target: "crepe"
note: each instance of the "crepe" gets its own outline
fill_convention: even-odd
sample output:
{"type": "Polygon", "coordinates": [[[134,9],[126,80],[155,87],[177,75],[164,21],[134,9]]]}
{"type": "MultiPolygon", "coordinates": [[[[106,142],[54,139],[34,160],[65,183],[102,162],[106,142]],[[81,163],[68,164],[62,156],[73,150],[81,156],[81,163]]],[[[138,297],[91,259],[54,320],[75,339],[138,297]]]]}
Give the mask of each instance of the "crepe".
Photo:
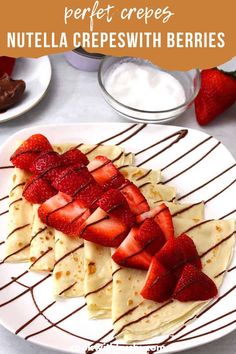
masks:
{"type": "Polygon", "coordinates": [[[85,267],[85,281],[84,286],[85,292],[85,296],[87,303],[87,309],[90,317],[102,318],[111,317],[112,284],[112,272],[111,253],[110,248],[101,246],[97,244],[92,243],[88,241],[84,241],[85,267]]]}
{"type": "Polygon", "coordinates": [[[29,259],[29,249],[31,237],[31,230],[33,218],[33,210],[32,206],[22,195],[25,184],[29,177],[29,174],[22,170],[17,168],[14,168],[12,176],[12,188],[9,194],[9,207],[8,230],[8,235],[5,242],[5,262],[18,262],[25,261],[29,259]]]}
{"type": "Polygon", "coordinates": [[[56,263],[53,272],[53,292],[55,296],[75,297],[84,295],[84,263],[83,240],[77,237],[70,237],[56,230],[55,233],[55,257],[56,263]]]}
{"type": "Polygon", "coordinates": [[[203,219],[204,219],[204,202],[201,202],[193,204],[182,204],[175,202],[176,203],[169,202],[165,202],[165,205],[169,208],[170,212],[173,217],[177,216],[179,218],[185,218],[194,219],[195,222],[197,222],[203,219]]]}
{"type": "Polygon", "coordinates": [[[161,182],[161,172],[160,170],[156,170],[146,169],[134,166],[130,166],[124,165],[119,168],[120,172],[124,175],[124,177],[130,180],[134,183],[139,187],[141,185],[145,183],[150,183],[154,185],[160,182],[161,182]]]}
{"type": "MultiPolygon", "coordinates": [[[[114,160],[114,164],[118,166],[121,166],[127,164],[132,165],[134,160],[134,154],[130,153],[125,153],[124,149],[118,146],[102,145],[98,145],[80,144],[82,145],[78,145],[78,149],[87,155],[89,161],[93,160],[96,156],[100,155],[105,156],[111,160],[114,160]]],[[[56,152],[63,153],[68,150],[73,148],[75,145],[70,143],[66,143],[66,144],[55,145],[53,146],[56,152]]]]}
{"type": "MultiPolygon", "coordinates": [[[[112,266],[111,251],[109,248],[95,245],[90,242],[84,241],[85,263],[85,294],[90,294],[86,296],[88,313],[90,317],[97,318],[106,318],[111,317],[112,291],[112,266]],[[95,272],[91,275],[88,265],[92,263],[94,266],[95,272]]],[[[157,190],[159,185],[155,184],[160,181],[160,171],[147,170],[133,166],[126,167],[120,168],[120,172],[127,178],[127,177],[135,183],[140,176],[147,175],[143,179],[157,190]]],[[[171,200],[175,194],[175,190],[168,186],[162,186],[162,198],[167,201],[171,192],[171,200]]],[[[155,201],[158,198],[157,193],[146,193],[149,197],[149,203],[153,197],[155,201]]]]}
{"type": "MultiPolygon", "coordinates": [[[[113,278],[112,316],[116,335],[123,338],[126,342],[130,342],[142,340],[158,335],[166,333],[177,328],[186,320],[190,318],[209,302],[207,301],[190,302],[184,303],[174,300],[169,304],[159,304],[153,301],[143,299],[140,292],[145,282],[146,272],[129,269],[123,269],[116,272],[113,278]],[[128,311],[126,316],[120,317],[128,311]]],[[[196,223],[193,219],[187,219],[175,217],[174,222],[176,235],[186,231],[188,235],[192,238],[200,255],[201,255],[226,237],[234,233],[235,221],[228,220],[201,222],[196,223]],[[193,225],[199,225],[196,227],[190,229],[193,225]]],[[[203,270],[216,284],[218,288],[223,280],[223,275],[219,277],[215,278],[214,277],[229,266],[234,244],[234,237],[232,236],[202,258],[203,270]]]]}
{"type": "MultiPolygon", "coordinates": [[[[54,295],[57,296],[71,297],[82,296],[84,293],[84,274],[88,273],[86,262],[84,270],[84,253],[83,240],[79,239],[73,239],[62,233],[56,231],[55,257],[56,263],[53,273],[53,281],[54,295]],[[69,252],[73,252],[69,255],[58,263],[58,260],[69,252]],[[63,290],[69,288],[67,291],[63,290]],[[76,249],[80,246],[79,250],[76,249]]],[[[125,154],[124,149],[117,146],[100,145],[96,147],[96,145],[81,145],[79,148],[82,152],[86,153],[90,161],[97,155],[104,155],[110,159],[113,160],[115,165],[119,166],[123,164],[133,164],[133,154],[125,154]]],[[[54,146],[55,150],[62,153],[73,147],[71,144],[62,144],[64,145],[54,146]]],[[[91,291],[89,285],[85,288],[85,292],[91,291]]],[[[100,255],[94,254],[95,258],[100,255]]],[[[53,253],[52,249],[51,256],[53,253]]],[[[106,255],[106,250],[104,252],[106,255]]],[[[93,286],[91,288],[93,291],[93,286]]]]}
{"type": "Polygon", "coordinates": [[[55,231],[53,228],[49,227],[43,223],[40,219],[38,215],[38,211],[39,205],[36,204],[33,206],[34,216],[32,227],[32,231],[30,249],[30,259],[31,265],[29,269],[37,271],[52,271],[54,267],[55,261],[54,246],[55,248],[55,231]]]}

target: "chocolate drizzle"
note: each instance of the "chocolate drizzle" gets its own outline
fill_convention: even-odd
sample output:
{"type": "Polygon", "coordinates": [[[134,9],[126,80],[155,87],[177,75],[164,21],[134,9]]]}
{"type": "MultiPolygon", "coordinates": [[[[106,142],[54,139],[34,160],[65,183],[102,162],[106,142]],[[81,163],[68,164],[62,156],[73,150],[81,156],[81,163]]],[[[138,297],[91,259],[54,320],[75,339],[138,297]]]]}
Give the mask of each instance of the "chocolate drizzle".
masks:
{"type": "Polygon", "coordinates": [[[25,337],[26,341],[27,340],[32,337],[36,335],[40,334],[56,326],[67,319],[68,318],[77,313],[81,310],[87,305],[85,304],[83,304],[83,305],[77,308],[73,311],[59,320],[54,323],[51,324],[51,325],[44,328],[25,337]]]}
{"type": "Polygon", "coordinates": [[[140,189],[148,185],[151,185],[151,182],[146,182],[142,184],[139,186],[139,190],[140,189]]]}
{"type": "Polygon", "coordinates": [[[236,266],[233,267],[228,269],[226,269],[222,271],[216,275],[215,276],[214,278],[217,278],[225,273],[228,273],[236,269],[236,266]]]}
{"type": "Polygon", "coordinates": [[[31,244],[33,240],[40,234],[46,230],[47,230],[47,227],[40,229],[36,234],[31,237],[31,242],[30,242],[31,244]]]}
{"type": "Polygon", "coordinates": [[[10,166],[2,166],[1,165],[0,170],[7,169],[11,169],[16,167],[12,165],[10,166]]]}
{"type": "Polygon", "coordinates": [[[130,314],[139,307],[141,303],[139,303],[139,304],[126,311],[126,312],[122,314],[117,318],[116,319],[113,323],[113,325],[123,318],[124,317],[130,314]]]}
{"type": "Polygon", "coordinates": [[[19,199],[13,201],[9,204],[9,208],[16,203],[18,203],[18,202],[23,200],[23,198],[19,198],[19,199]]]}
{"type": "Polygon", "coordinates": [[[187,135],[188,131],[188,130],[184,129],[186,130],[181,130],[176,132],[161,140],[142,150],[138,151],[135,155],[136,156],[152,148],[153,147],[158,145],[176,136],[178,137],[172,142],[164,148],[150,157],[145,160],[141,163],[136,166],[139,167],[152,159],[156,157],[170,148],[175,144],[177,143],[187,135]]]}
{"type": "Polygon", "coordinates": [[[98,293],[99,292],[104,289],[111,284],[112,284],[112,279],[110,280],[102,286],[97,289],[93,291],[91,291],[86,294],[85,293],[85,298],[92,294],[98,293]]]}
{"type": "Polygon", "coordinates": [[[214,195],[205,201],[205,204],[213,200],[213,199],[217,197],[233,185],[236,181],[236,179],[233,180],[233,181],[224,188],[214,195]]]}
{"type": "Polygon", "coordinates": [[[0,216],[2,216],[8,213],[10,211],[8,210],[5,211],[0,213],[0,216]]]}
{"type": "Polygon", "coordinates": [[[236,164],[234,164],[219,174],[203,184],[189,192],[184,195],[179,197],[178,200],[181,200],[185,198],[199,190],[206,186],[217,179],[223,175],[227,172],[231,170],[232,168],[236,167],[236,164]]]}
{"type": "Polygon", "coordinates": [[[54,301],[48,305],[41,310],[39,310],[39,312],[33,317],[17,329],[15,332],[16,336],[19,333],[25,328],[29,325],[36,319],[41,315],[48,309],[56,303],[56,301],[54,301]]]}
{"type": "Polygon", "coordinates": [[[5,196],[1,198],[0,197],[0,202],[4,200],[9,198],[8,194],[7,196],[5,196]]]}
{"type": "Polygon", "coordinates": [[[28,274],[28,270],[25,271],[16,277],[14,277],[11,281],[0,287],[0,291],[1,291],[9,286],[25,275],[28,274]]]}
{"type": "Polygon", "coordinates": [[[51,276],[51,274],[48,274],[48,275],[41,279],[33,285],[31,287],[27,287],[26,290],[25,290],[19,294],[9,300],[5,301],[4,303],[0,304],[0,308],[5,306],[14,301],[18,299],[27,293],[32,289],[33,289],[37,286],[43,282],[51,276]]]}
{"type": "Polygon", "coordinates": [[[236,209],[232,210],[234,211],[229,212],[218,219],[220,219],[220,220],[225,218],[236,212],[236,209]]]}
{"type": "Polygon", "coordinates": [[[125,133],[129,131],[133,128],[137,126],[139,124],[134,123],[136,124],[133,124],[129,127],[122,131],[114,135],[99,142],[98,145],[100,145],[117,137],[124,134],[125,133]]]}
{"type": "Polygon", "coordinates": [[[136,181],[139,181],[143,179],[149,175],[152,171],[152,169],[149,169],[146,173],[136,179],[136,181]]]}
{"type": "Polygon", "coordinates": [[[155,309],[139,318],[128,323],[127,323],[120,328],[118,332],[115,333],[116,338],[126,327],[127,327],[136,323],[137,323],[150,316],[154,313],[158,312],[159,311],[163,308],[167,306],[168,305],[174,301],[172,300],[171,300],[167,302],[156,309],[155,309]]]}
{"type": "Polygon", "coordinates": [[[60,262],[75,252],[81,248],[85,247],[84,246],[84,244],[82,244],[80,245],[74,249],[66,253],[60,258],[56,261],[54,267],[60,262]]]}
{"type": "Polygon", "coordinates": [[[23,183],[20,183],[14,186],[10,192],[10,193],[14,191],[16,189],[21,186],[23,186],[27,183],[25,182],[21,182],[23,183]]]}
{"type": "Polygon", "coordinates": [[[207,142],[208,141],[214,137],[210,136],[209,137],[205,139],[201,142],[199,143],[179,157],[167,165],[162,168],[161,171],[163,171],[174,164],[175,163],[182,159],[183,158],[196,149],[200,146],[207,142]]]}
{"type": "Polygon", "coordinates": [[[73,282],[73,283],[59,293],[59,297],[60,296],[64,293],[73,288],[77,283],[78,282],[73,282]]]}
{"type": "Polygon", "coordinates": [[[51,251],[54,249],[51,247],[50,247],[43,253],[31,264],[29,269],[30,269],[37,263],[46,255],[51,251]]]}
{"type": "Polygon", "coordinates": [[[166,184],[180,176],[184,173],[188,171],[199,163],[204,159],[218,147],[221,143],[222,142],[217,142],[217,144],[216,144],[206,153],[199,159],[188,167],[186,168],[182,171],[178,173],[172,177],[164,181],[163,184],[166,184]]]}
{"type": "Polygon", "coordinates": [[[6,260],[15,255],[16,255],[22,251],[28,248],[29,246],[30,248],[30,243],[27,244],[14,252],[5,257],[0,263],[1,264],[3,264],[6,260]]]}
{"type": "Polygon", "coordinates": [[[120,141],[121,142],[116,143],[117,146],[120,145],[125,142],[132,138],[136,135],[148,125],[146,124],[141,124],[143,125],[139,126],[139,128],[127,137],[120,141]]]}
{"type": "Polygon", "coordinates": [[[213,246],[200,255],[201,258],[205,256],[214,249],[229,239],[235,234],[235,230],[234,232],[224,238],[213,246]]]}
{"type": "Polygon", "coordinates": [[[29,222],[28,224],[26,224],[22,226],[15,228],[12,232],[11,230],[10,234],[8,234],[7,238],[8,238],[14,234],[14,233],[23,229],[29,226],[30,226],[29,222]]]}
{"type": "Polygon", "coordinates": [[[203,202],[197,202],[199,203],[195,203],[186,207],[181,210],[177,211],[176,212],[172,214],[172,218],[173,217],[177,216],[187,211],[196,206],[201,204],[203,202]]]}

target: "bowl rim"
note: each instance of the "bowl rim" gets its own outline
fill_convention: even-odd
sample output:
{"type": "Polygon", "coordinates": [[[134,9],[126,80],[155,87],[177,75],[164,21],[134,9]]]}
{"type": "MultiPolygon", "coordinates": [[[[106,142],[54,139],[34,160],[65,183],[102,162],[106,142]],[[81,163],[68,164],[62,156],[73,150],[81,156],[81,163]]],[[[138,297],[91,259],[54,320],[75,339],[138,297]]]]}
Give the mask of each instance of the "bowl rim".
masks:
{"type": "MultiPolygon", "coordinates": [[[[166,110],[153,111],[138,109],[134,107],[128,106],[122,103],[113,97],[106,89],[102,81],[102,70],[106,62],[107,61],[111,58],[116,58],[121,60],[124,59],[137,59],[152,65],[157,66],[150,61],[145,59],[134,57],[127,56],[117,57],[109,55],[102,58],[98,71],[98,79],[99,85],[101,89],[110,99],[114,101],[121,106],[125,108],[133,111],[138,113],[153,114],[157,114],[173,112],[186,106],[187,107],[194,101],[199,92],[201,84],[201,78],[200,71],[198,68],[194,68],[186,71],[194,70],[196,72],[197,84],[195,89],[191,97],[182,104],[173,108],[166,110]]],[[[161,68],[159,68],[164,71],[166,70],[161,68]]]]}

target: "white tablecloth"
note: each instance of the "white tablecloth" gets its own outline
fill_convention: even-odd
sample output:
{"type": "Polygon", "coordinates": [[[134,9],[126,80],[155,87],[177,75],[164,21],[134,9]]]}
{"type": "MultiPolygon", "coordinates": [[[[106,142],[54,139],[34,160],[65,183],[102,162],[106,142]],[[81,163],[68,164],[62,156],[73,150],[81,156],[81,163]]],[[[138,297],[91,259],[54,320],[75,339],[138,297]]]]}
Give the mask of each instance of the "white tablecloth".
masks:
{"type": "MultiPolygon", "coordinates": [[[[52,80],[46,96],[35,108],[20,117],[8,122],[0,124],[0,144],[4,142],[9,136],[21,129],[31,126],[50,123],[56,123],[100,122],[123,122],[126,120],[119,116],[107,105],[102,96],[100,90],[97,80],[97,73],[92,73],[80,72],[67,64],[63,55],[51,56],[52,68],[52,80]]],[[[193,108],[189,110],[182,116],[168,124],[188,127],[202,130],[209,134],[213,135],[224,143],[236,158],[236,104],[224,114],[206,127],[202,129],[196,122],[193,108]]],[[[54,351],[38,347],[15,336],[0,326],[0,354],[32,354],[37,352],[37,354],[53,354],[54,351]]],[[[187,351],[186,354],[220,354],[224,353],[231,354],[235,354],[236,349],[236,337],[235,332],[223,338],[208,345],[187,351]]],[[[236,69],[236,60],[234,60],[235,66],[236,69]]]]}

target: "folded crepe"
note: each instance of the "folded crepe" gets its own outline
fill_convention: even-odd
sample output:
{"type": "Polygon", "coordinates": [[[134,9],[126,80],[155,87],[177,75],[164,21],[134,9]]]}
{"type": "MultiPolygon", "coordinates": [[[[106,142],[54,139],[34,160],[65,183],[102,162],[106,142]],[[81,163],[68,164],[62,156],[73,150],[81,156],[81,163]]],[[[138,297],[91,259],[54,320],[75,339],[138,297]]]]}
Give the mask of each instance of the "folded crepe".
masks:
{"type": "MultiPolygon", "coordinates": [[[[92,267],[89,266],[91,256],[89,255],[93,254],[94,259],[98,260],[97,269],[99,269],[100,252],[104,253],[105,258],[108,249],[101,246],[99,251],[94,249],[93,245],[78,238],[72,238],[60,232],[56,231],[55,238],[55,258],[56,262],[53,272],[53,287],[55,296],[68,297],[75,297],[90,293],[94,288],[98,286],[98,281],[93,285],[95,278],[91,278],[91,271],[92,267]],[[88,255],[88,259],[84,262],[84,251],[88,255]]],[[[89,145],[83,145],[78,148],[85,153],[88,153],[89,160],[91,160],[98,155],[104,155],[112,160],[117,160],[113,162],[116,166],[133,163],[133,154],[125,154],[123,149],[117,146],[89,145]],[[116,159],[118,155],[119,159],[116,159]]],[[[56,150],[61,153],[73,147],[69,144],[56,146],[56,150]]],[[[93,295],[87,295],[88,308],[90,308],[90,298],[92,302],[93,295]]],[[[91,303],[91,307],[93,308],[93,303],[91,303]]]]}
{"type": "Polygon", "coordinates": [[[21,262],[29,260],[29,255],[31,235],[31,230],[33,218],[33,208],[31,204],[22,196],[24,186],[29,177],[29,174],[22,170],[17,168],[14,168],[12,176],[12,186],[11,190],[9,194],[9,204],[8,227],[8,235],[5,242],[5,262],[21,262]]]}
{"type": "Polygon", "coordinates": [[[39,205],[35,204],[33,207],[33,211],[34,215],[33,219],[31,239],[30,248],[30,254],[29,258],[31,263],[30,268],[31,270],[40,271],[52,271],[54,267],[55,261],[55,255],[54,251],[55,245],[55,231],[53,228],[49,227],[43,223],[40,219],[38,215],[38,211],[39,205]]]}
{"type": "MultiPolygon", "coordinates": [[[[115,264],[114,269],[116,270],[113,279],[112,317],[116,336],[122,338],[127,342],[139,341],[147,339],[157,335],[165,334],[177,328],[207,305],[208,301],[179,302],[178,300],[174,300],[170,303],[162,304],[142,298],[140,292],[145,282],[146,275],[146,271],[118,268],[115,264]]],[[[229,267],[231,259],[234,243],[234,236],[235,224],[234,220],[206,221],[197,222],[193,219],[189,219],[174,217],[174,223],[176,236],[184,232],[193,239],[199,254],[202,255],[203,272],[207,274],[215,283],[218,288],[221,284],[223,279],[223,274],[216,278],[214,277],[229,267]],[[213,249],[214,245],[218,245],[213,249]]]]}
{"type": "Polygon", "coordinates": [[[53,292],[55,296],[73,297],[82,296],[84,293],[84,261],[83,240],[77,237],[70,237],[56,230],[55,231],[55,264],[53,272],[53,292]]]}

